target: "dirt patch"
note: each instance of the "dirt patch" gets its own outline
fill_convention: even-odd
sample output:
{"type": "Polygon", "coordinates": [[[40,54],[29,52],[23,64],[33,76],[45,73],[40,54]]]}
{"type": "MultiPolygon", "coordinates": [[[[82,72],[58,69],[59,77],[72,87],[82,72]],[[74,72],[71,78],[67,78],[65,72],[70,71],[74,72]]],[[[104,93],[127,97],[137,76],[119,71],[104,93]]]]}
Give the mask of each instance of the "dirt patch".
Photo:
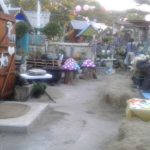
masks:
{"type": "Polygon", "coordinates": [[[30,109],[30,108],[29,106],[24,104],[10,103],[1,103],[0,106],[0,119],[4,119],[13,118],[19,117],[27,113],[30,109]]]}
{"type": "MultiPolygon", "coordinates": [[[[116,138],[110,140],[106,145],[105,149],[110,150],[149,150],[150,148],[150,141],[149,143],[150,135],[150,131],[148,130],[150,126],[150,122],[145,122],[137,118],[134,118],[131,120],[124,119],[121,124],[118,132],[119,132],[116,138]]],[[[104,101],[113,106],[113,107],[122,108],[123,112],[125,113],[126,102],[128,99],[138,97],[136,98],[141,98],[141,96],[139,93],[138,89],[134,89],[132,86],[132,81],[130,75],[125,73],[124,75],[120,74],[115,74],[108,78],[107,83],[108,87],[104,94],[103,98],[103,102],[104,101]]]]}
{"type": "Polygon", "coordinates": [[[126,102],[128,99],[136,97],[134,92],[133,94],[132,92],[128,90],[129,91],[125,91],[122,93],[118,92],[120,93],[116,93],[116,90],[111,89],[107,91],[109,92],[105,94],[103,98],[105,101],[115,107],[120,108],[125,108],[126,106],[126,102]]]}
{"type": "Polygon", "coordinates": [[[122,123],[119,130],[118,140],[115,142],[111,143],[111,146],[109,146],[108,145],[107,150],[140,150],[149,150],[150,146],[150,141],[149,143],[150,135],[150,131],[148,130],[150,126],[150,122],[145,122],[137,119],[131,120],[127,120],[125,119],[122,123]]]}
{"type": "Polygon", "coordinates": [[[105,102],[110,104],[115,107],[120,108],[125,108],[126,106],[126,101],[131,98],[140,97],[139,93],[137,89],[132,88],[132,83],[131,79],[130,74],[125,73],[125,75],[119,74],[112,75],[107,81],[107,90],[106,88],[105,92],[103,96],[103,99],[105,102]]]}

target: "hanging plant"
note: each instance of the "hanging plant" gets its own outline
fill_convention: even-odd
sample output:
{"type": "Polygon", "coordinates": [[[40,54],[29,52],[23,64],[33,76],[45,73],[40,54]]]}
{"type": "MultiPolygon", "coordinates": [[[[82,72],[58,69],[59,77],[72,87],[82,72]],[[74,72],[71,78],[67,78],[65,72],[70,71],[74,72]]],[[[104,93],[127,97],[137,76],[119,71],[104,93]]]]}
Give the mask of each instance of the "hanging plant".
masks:
{"type": "Polygon", "coordinates": [[[16,38],[19,39],[23,37],[29,30],[29,25],[27,23],[23,22],[19,22],[17,23],[16,24],[16,38]]]}

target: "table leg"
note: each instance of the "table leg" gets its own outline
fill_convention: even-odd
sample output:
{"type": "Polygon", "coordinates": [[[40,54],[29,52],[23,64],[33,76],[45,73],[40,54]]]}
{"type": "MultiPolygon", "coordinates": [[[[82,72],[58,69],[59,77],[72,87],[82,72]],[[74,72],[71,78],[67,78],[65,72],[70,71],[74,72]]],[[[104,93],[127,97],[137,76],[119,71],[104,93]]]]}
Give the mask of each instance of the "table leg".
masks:
{"type": "MultiPolygon", "coordinates": [[[[56,103],[53,99],[46,91],[45,89],[44,92],[48,97],[49,99],[50,100],[55,103],[56,103]]],[[[36,82],[35,84],[36,84],[42,89],[43,88],[40,84],[36,82]]]]}

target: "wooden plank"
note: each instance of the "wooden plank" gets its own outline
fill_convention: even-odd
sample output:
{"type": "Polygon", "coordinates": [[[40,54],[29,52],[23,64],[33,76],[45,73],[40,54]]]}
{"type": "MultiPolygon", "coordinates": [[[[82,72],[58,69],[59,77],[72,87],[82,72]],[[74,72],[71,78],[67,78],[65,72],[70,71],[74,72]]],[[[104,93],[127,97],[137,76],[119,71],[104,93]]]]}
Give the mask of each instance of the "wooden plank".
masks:
{"type": "Polygon", "coordinates": [[[0,12],[0,20],[10,21],[15,23],[15,17],[8,14],[4,14],[3,12],[0,12]]]}
{"type": "Polygon", "coordinates": [[[8,80],[11,70],[13,66],[13,64],[15,57],[14,58],[15,54],[13,54],[11,59],[10,64],[8,71],[8,72],[4,81],[4,83],[2,87],[2,90],[0,94],[0,97],[3,97],[3,95],[5,91],[5,90],[8,80]]]}
{"type": "MultiPolygon", "coordinates": [[[[47,69],[45,70],[50,69],[60,70],[60,66],[58,64],[57,60],[51,61],[53,60],[49,60],[37,59],[27,59],[27,69],[36,68],[38,68],[47,69]]],[[[18,71],[21,64],[21,61],[16,60],[15,65],[16,65],[16,69],[18,69],[18,71]]]]}
{"type": "MultiPolygon", "coordinates": [[[[9,73],[6,72],[2,73],[1,72],[0,76],[5,76],[9,73]]],[[[11,74],[15,74],[17,72],[13,71],[11,72],[10,73],[11,74]]]]}
{"type": "Polygon", "coordinates": [[[0,40],[0,46],[6,37],[8,32],[7,29],[0,40]]]}
{"type": "MultiPolygon", "coordinates": [[[[0,68],[0,98],[8,98],[11,94],[12,96],[13,90],[14,92],[15,69],[14,57],[15,53],[13,56],[10,56],[8,53],[8,46],[14,46],[15,48],[15,43],[10,41],[10,40],[7,35],[7,23],[8,21],[12,22],[13,25],[15,25],[15,17],[5,14],[1,12],[0,13],[0,56],[2,53],[7,55],[9,59],[9,63],[7,67],[4,67],[0,68]]],[[[12,31],[13,33],[14,35],[15,33],[15,26],[12,31]]]]}

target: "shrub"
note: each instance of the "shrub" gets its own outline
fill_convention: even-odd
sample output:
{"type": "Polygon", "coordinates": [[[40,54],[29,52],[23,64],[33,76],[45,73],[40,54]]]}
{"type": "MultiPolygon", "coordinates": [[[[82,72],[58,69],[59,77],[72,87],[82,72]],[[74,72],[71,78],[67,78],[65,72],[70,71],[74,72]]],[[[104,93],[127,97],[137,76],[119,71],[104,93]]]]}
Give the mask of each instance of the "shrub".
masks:
{"type": "Polygon", "coordinates": [[[60,25],[56,24],[58,23],[52,22],[50,23],[48,23],[43,29],[43,33],[50,39],[52,39],[56,36],[60,36],[61,32],[61,28],[60,25]]]}
{"type": "Polygon", "coordinates": [[[27,23],[23,22],[20,22],[16,23],[16,37],[19,39],[23,37],[29,30],[29,25],[28,27],[27,23]]]}
{"type": "Polygon", "coordinates": [[[34,83],[31,91],[31,96],[37,98],[41,96],[43,93],[44,95],[44,93],[46,89],[46,84],[42,83],[34,83]]]}

